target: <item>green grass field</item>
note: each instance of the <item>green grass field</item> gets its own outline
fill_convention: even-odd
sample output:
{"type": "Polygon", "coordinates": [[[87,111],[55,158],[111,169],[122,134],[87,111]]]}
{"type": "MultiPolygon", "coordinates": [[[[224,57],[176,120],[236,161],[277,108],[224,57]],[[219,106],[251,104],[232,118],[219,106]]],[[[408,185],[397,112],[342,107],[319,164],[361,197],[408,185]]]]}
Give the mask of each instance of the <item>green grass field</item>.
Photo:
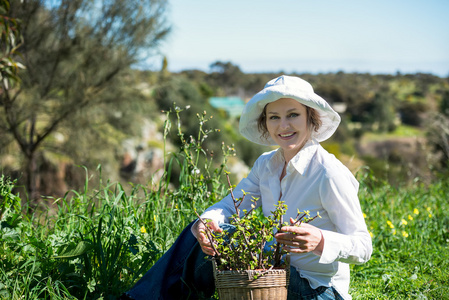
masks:
{"type": "Polygon", "coordinates": [[[405,188],[394,188],[385,183],[377,184],[373,187],[362,179],[361,190],[359,195],[363,209],[366,215],[366,221],[373,238],[373,255],[370,261],[364,265],[352,267],[352,275],[351,292],[354,298],[359,299],[449,299],[449,218],[445,212],[449,207],[448,201],[449,184],[447,180],[443,179],[427,186],[417,182],[412,186],[405,188]]]}
{"type": "MultiPolygon", "coordinates": [[[[100,189],[87,189],[80,194],[70,193],[66,198],[55,200],[58,210],[56,215],[39,214],[23,215],[18,205],[20,199],[9,192],[12,184],[2,177],[2,213],[0,285],[0,299],[113,299],[136,281],[172,243],[182,229],[194,218],[193,205],[202,210],[214,200],[199,201],[194,199],[197,195],[179,190],[162,194],[136,186],[127,194],[119,184],[106,185],[100,189]]],[[[449,185],[441,180],[427,187],[419,184],[405,189],[395,189],[385,184],[372,186],[362,180],[360,198],[368,226],[373,238],[374,252],[371,260],[364,265],[352,267],[351,293],[355,299],[447,299],[449,295],[449,218],[446,213],[449,208],[446,196],[449,192],[449,185]]]]}
{"type": "MultiPolygon", "coordinates": [[[[194,209],[201,211],[221,198],[227,191],[223,174],[227,157],[232,149],[223,147],[225,160],[215,168],[202,151],[200,146],[208,132],[201,129],[196,143],[185,143],[180,151],[167,157],[165,177],[154,191],[139,185],[124,187],[120,184],[101,181],[98,186],[89,186],[87,179],[83,191],[69,191],[64,198],[56,199],[47,199],[53,210],[23,212],[30,210],[20,205],[22,199],[13,192],[14,182],[2,175],[0,182],[0,299],[114,299],[137,281],[170,246],[184,227],[195,218],[194,209]],[[179,187],[171,190],[167,188],[173,165],[179,165],[179,187]]],[[[396,188],[371,176],[369,171],[357,174],[360,184],[359,196],[368,227],[372,235],[374,252],[371,260],[366,264],[352,267],[351,293],[355,299],[449,299],[449,201],[449,182],[444,178],[426,186],[417,179],[412,186],[396,188]]],[[[178,126],[178,136],[183,141],[183,134],[178,126]]]]}

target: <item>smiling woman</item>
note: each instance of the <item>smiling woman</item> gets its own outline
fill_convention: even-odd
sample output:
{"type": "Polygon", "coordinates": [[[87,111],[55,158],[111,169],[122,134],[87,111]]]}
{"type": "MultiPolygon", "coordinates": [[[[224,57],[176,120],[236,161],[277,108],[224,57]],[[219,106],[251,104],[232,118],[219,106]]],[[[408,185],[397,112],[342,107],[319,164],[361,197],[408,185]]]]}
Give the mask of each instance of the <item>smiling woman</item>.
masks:
{"type": "Polygon", "coordinates": [[[290,219],[275,236],[277,243],[283,245],[283,249],[290,253],[290,274],[287,299],[351,299],[349,292],[350,273],[349,264],[360,264],[369,260],[372,252],[371,237],[367,229],[357,196],[358,183],[350,171],[318,143],[329,138],[336,130],[340,122],[340,117],[325,100],[316,94],[309,83],[297,77],[281,76],[272,80],[245,105],[240,120],[240,133],[249,140],[262,145],[278,145],[278,149],[262,154],[257,160],[248,176],[239,183],[232,193],[207,209],[200,217],[208,222],[193,222],[184,230],[170,249],[128,293],[129,298],[138,299],[198,299],[205,296],[210,297],[214,291],[212,263],[204,259],[204,255],[218,255],[206,233],[206,225],[210,231],[219,232],[232,219],[236,208],[240,213],[260,208],[265,216],[271,216],[279,201],[284,202],[287,208],[283,219],[290,219]],[[298,210],[322,216],[313,223],[294,226],[298,210]],[[235,209],[234,197],[243,199],[235,209]],[[255,204],[251,199],[259,199],[255,204]]]}

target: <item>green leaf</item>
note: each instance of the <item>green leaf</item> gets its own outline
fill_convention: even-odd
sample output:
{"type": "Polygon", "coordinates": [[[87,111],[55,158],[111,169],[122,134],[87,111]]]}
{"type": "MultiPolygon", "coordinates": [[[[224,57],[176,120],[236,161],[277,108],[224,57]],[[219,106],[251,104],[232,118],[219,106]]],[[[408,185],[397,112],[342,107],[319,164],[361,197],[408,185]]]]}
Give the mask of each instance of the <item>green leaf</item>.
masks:
{"type": "Polygon", "coordinates": [[[139,251],[137,247],[135,247],[138,243],[137,237],[133,234],[132,233],[128,241],[128,248],[132,254],[136,255],[139,251]]]}
{"type": "Polygon", "coordinates": [[[93,245],[88,241],[81,241],[76,245],[72,242],[62,247],[58,256],[54,256],[53,258],[63,259],[64,258],[73,258],[84,254],[88,252],[93,249],[93,245]]]}
{"type": "Polygon", "coordinates": [[[1,236],[3,240],[11,240],[18,241],[20,238],[20,229],[2,228],[2,232],[1,236]]]}

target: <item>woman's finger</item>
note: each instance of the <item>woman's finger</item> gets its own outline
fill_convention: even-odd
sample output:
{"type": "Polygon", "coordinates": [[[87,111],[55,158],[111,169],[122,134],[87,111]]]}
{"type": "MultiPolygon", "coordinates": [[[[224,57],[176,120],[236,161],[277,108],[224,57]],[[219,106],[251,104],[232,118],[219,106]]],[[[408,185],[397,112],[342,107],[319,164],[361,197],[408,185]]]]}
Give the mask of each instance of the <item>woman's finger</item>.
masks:
{"type": "Polygon", "coordinates": [[[212,220],[205,220],[207,227],[200,221],[197,222],[195,230],[194,230],[196,234],[194,234],[198,241],[201,247],[203,252],[208,255],[213,256],[215,255],[215,251],[212,246],[211,244],[211,240],[210,231],[217,232],[221,232],[223,231],[219,226],[217,222],[212,220]]]}

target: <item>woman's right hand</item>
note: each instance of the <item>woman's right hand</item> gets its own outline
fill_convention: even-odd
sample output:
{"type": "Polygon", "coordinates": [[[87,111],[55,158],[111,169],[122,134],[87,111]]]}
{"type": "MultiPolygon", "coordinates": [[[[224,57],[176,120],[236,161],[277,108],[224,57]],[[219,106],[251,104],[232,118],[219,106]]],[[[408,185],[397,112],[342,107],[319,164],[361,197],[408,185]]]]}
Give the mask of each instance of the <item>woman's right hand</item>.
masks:
{"type": "MultiPolygon", "coordinates": [[[[213,249],[209,238],[206,231],[207,231],[204,224],[199,220],[193,225],[192,232],[193,233],[201,247],[203,252],[208,255],[213,256],[215,255],[215,251],[213,249]]],[[[219,226],[217,222],[212,220],[204,220],[210,230],[214,232],[221,232],[223,231],[219,226]]]]}

